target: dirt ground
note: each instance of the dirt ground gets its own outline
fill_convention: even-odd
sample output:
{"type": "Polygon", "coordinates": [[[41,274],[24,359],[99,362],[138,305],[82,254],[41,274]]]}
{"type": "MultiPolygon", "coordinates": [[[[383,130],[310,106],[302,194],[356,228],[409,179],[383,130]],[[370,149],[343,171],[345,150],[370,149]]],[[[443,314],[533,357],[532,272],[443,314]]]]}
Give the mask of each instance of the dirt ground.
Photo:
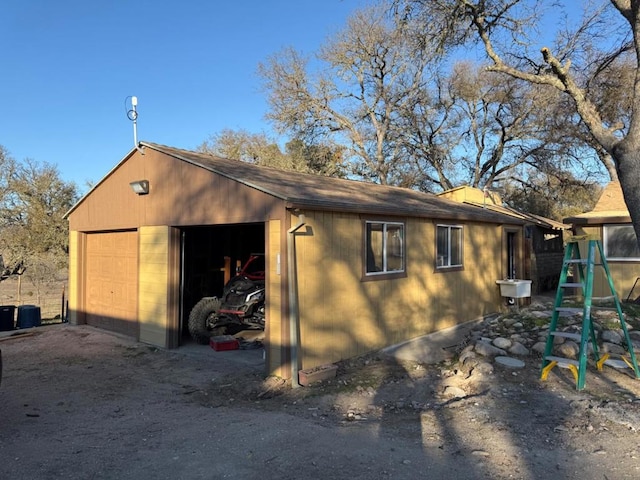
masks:
{"type": "Polygon", "coordinates": [[[554,369],[545,383],[539,380],[539,357],[526,358],[526,368],[514,370],[494,365],[494,370],[474,375],[456,362],[428,365],[401,362],[375,355],[341,363],[335,380],[317,386],[289,389],[277,378],[263,378],[261,351],[216,352],[204,345],[170,351],[161,350],[89,327],[62,324],[31,329],[24,335],[0,338],[4,370],[0,392],[0,478],[13,480],[61,478],[78,479],[415,479],[419,478],[494,479],[640,479],[640,382],[626,372],[608,368],[600,373],[590,366],[585,390],[578,392],[568,370],[554,369]],[[443,396],[443,386],[454,381],[465,390],[465,396],[443,396]]]}

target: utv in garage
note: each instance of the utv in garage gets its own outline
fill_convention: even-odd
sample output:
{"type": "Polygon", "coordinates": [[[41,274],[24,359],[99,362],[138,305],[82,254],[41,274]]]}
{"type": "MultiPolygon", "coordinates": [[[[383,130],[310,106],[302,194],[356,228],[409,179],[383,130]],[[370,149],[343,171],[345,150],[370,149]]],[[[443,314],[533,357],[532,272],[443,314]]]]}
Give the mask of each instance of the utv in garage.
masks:
{"type": "Polygon", "coordinates": [[[191,310],[188,321],[188,329],[192,338],[199,344],[208,344],[212,336],[238,333],[243,330],[264,330],[265,320],[265,263],[263,254],[252,254],[236,275],[225,284],[221,297],[203,297],[191,310]]]}

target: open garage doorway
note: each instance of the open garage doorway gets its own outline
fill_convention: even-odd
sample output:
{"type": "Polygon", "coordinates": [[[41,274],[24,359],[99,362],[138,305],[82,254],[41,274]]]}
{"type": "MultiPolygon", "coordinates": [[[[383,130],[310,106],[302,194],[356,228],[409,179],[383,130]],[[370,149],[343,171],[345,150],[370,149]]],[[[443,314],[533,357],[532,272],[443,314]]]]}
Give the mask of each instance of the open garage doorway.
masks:
{"type": "Polygon", "coordinates": [[[182,276],[181,281],[180,346],[194,343],[188,328],[189,315],[194,306],[204,297],[221,297],[226,280],[233,276],[253,254],[265,254],[265,223],[242,224],[190,227],[181,228],[182,276]]]}

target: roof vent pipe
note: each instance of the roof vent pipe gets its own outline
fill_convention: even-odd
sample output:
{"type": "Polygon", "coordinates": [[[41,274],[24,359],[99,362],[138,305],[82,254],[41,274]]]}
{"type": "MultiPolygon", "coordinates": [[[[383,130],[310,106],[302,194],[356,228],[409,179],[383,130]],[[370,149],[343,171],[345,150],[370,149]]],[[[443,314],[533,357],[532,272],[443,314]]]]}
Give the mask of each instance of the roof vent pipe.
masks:
{"type": "Polygon", "coordinates": [[[297,268],[295,262],[296,257],[295,252],[295,233],[307,223],[304,214],[298,215],[298,223],[288,230],[287,243],[288,288],[289,294],[289,319],[290,341],[290,354],[291,370],[292,388],[296,388],[300,387],[298,376],[299,366],[298,350],[299,348],[299,330],[298,293],[297,268]]]}

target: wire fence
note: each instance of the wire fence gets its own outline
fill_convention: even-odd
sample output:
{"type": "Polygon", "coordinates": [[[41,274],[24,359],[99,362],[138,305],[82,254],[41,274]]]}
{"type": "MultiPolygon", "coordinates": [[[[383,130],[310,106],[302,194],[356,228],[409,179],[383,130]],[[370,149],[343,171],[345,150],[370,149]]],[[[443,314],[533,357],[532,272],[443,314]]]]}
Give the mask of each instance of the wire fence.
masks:
{"type": "Polygon", "coordinates": [[[43,297],[39,303],[22,303],[22,305],[35,305],[40,307],[41,315],[41,320],[43,324],[54,323],[62,323],[66,322],[66,302],[65,291],[59,293],[56,295],[50,295],[43,297]]]}
{"type": "Polygon", "coordinates": [[[45,324],[62,323],[66,322],[67,286],[66,280],[53,282],[37,288],[31,285],[20,282],[19,279],[10,278],[0,283],[0,308],[5,307],[15,307],[15,312],[22,306],[35,306],[40,308],[41,323],[45,324]]]}

